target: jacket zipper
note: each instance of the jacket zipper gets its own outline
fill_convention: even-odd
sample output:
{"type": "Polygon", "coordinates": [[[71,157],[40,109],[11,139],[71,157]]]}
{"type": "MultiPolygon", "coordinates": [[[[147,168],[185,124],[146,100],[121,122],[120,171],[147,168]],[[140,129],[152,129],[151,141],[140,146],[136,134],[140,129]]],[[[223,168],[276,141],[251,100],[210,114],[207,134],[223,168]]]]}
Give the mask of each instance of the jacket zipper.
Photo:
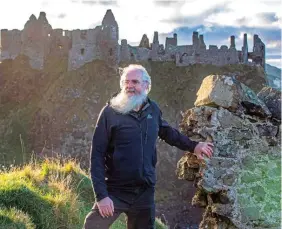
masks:
{"type": "Polygon", "coordinates": [[[144,158],[143,145],[143,141],[142,128],[141,124],[139,124],[141,135],[141,143],[142,157],[142,168],[141,172],[142,178],[143,180],[143,173],[144,167],[143,169],[144,165],[144,158]]]}

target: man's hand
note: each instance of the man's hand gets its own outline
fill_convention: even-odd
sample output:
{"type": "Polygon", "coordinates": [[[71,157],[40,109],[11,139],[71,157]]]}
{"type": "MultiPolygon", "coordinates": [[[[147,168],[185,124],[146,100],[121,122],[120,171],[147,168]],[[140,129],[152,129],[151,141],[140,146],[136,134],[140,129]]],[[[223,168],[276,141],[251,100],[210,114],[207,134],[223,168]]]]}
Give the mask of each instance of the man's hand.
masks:
{"type": "Polygon", "coordinates": [[[194,150],[194,154],[196,155],[198,159],[203,159],[205,158],[202,156],[206,155],[209,159],[212,156],[213,152],[213,148],[211,147],[215,146],[211,143],[205,142],[199,142],[196,146],[194,150]]]}
{"type": "Polygon", "coordinates": [[[98,204],[97,205],[99,210],[100,215],[104,218],[105,217],[113,216],[114,210],[114,206],[113,201],[108,197],[106,197],[103,199],[96,203],[98,204]]]}

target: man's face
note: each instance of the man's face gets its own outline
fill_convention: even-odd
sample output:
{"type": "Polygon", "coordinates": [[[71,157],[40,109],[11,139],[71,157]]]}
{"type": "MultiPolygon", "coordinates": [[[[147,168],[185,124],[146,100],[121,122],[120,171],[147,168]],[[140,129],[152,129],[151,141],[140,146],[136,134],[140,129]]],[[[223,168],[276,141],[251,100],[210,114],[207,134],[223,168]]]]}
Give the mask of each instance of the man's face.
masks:
{"type": "Polygon", "coordinates": [[[122,88],[128,96],[138,95],[147,90],[148,90],[148,83],[143,81],[142,80],[141,71],[139,70],[134,69],[129,71],[122,82],[122,88]]]}

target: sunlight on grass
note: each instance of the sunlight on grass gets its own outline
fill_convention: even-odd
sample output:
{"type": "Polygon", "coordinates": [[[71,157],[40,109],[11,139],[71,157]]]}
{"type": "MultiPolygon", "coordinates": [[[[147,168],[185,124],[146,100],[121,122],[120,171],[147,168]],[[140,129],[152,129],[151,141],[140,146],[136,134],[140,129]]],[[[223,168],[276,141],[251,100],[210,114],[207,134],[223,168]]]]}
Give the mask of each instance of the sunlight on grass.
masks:
{"type": "MultiPolygon", "coordinates": [[[[86,214],[87,215],[95,201],[91,181],[86,172],[82,170],[77,162],[73,160],[47,159],[41,162],[34,162],[21,167],[12,167],[8,169],[0,170],[0,229],[5,228],[33,229],[37,228],[41,229],[60,228],[81,229],[83,225],[86,214]]],[[[116,229],[126,229],[126,223],[125,216],[123,213],[117,221],[113,224],[111,228],[116,229]]],[[[156,229],[165,228],[157,218],[156,223],[156,229]]]]}

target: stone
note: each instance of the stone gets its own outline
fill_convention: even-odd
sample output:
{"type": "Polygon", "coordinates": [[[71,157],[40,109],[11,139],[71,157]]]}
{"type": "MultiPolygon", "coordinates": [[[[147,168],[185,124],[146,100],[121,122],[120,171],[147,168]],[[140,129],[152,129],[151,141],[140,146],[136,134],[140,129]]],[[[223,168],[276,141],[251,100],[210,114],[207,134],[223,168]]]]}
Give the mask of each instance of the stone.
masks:
{"type": "Polygon", "coordinates": [[[223,75],[210,75],[206,77],[205,77],[197,93],[197,98],[194,104],[196,106],[204,106],[221,107],[233,110],[237,109],[240,103],[239,96],[239,92],[236,85],[232,79],[231,77],[223,75]]]}
{"type": "Polygon", "coordinates": [[[270,117],[271,114],[267,107],[257,96],[251,89],[234,78],[235,77],[224,75],[208,75],[203,81],[200,88],[197,93],[197,98],[194,104],[196,106],[203,106],[222,107],[234,112],[239,109],[242,105],[245,109],[246,114],[256,115],[260,117],[270,117]]]}
{"type": "Polygon", "coordinates": [[[270,87],[264,87],[257,95],[265,104],[268,108],[272,115],[272,119],[273,118],[280,120],[281,120],[281,91],[275,89],[270,87]]]}
{"type": "Polygon", "coordinates": [[[230,204],[213,204],[212,207],[212,213],[214,213],[218,214],[222,216],[230,216],[233,210],[232,205],[230,204]]]}
{"type": "Polygon", "coordinates": [[[273,125],[274,124],[268,123],[257,123],[259,124],[255,124],[256,128],[258,129],[259,133],[260,136],[264,136],[273,137],[277,135],[278,131],[278,127],[273,125]]]}
{"type": "Polygon", "coordinates": [[[246,140],[250,140],[254,136],[252,130],[248,129],[241,129],[231,128],[228,133],[227,136],[227,138],[229,138],[235,141],[246,140]]]}
{"type": "Polygon", "coordinates": [[[242,96],[241,100],[241,104],[246,108],[246,113],[249,114],[254,115],[265,118],[270,117],[271,117],[271,113],[267,107],[261,99],[259,99],[255,92],[245,85],[241,83],[240,84],[242,90],[241,94],[242,96]]]}
{"type": "Polygon", "coordinates": [[[199,164],[201,164],[200,159],[199,161],[195,155],[191,153],[187,153],[179,160],[177,164],[176,175],[177,175],[179,179],[184,179],[190,181],[194,181],[199,170],[199,164]]]}
{"type": "Polygon", "coordinates": [[[223,183],[223,184],[228,186],[232,186],[236,180],[236,175],[233,173],[228,173],[230,174],[226,174],[222,177],[223,183]]]}

